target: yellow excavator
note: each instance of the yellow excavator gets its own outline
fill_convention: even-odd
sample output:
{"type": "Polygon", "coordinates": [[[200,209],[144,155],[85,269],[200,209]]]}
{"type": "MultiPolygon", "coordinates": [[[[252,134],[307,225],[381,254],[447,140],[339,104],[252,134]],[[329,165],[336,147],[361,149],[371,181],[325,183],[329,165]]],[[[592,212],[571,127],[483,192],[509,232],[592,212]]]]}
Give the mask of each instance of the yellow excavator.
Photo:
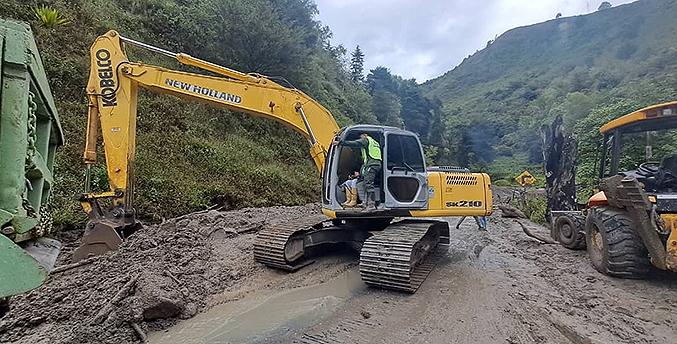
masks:
{"type": "Polygon", "coordinates": [[[254,245],[254,255],[257,261],[272,267],[294,271],[312,262],[312,256],[322,252],[321,247],[326,244],[347,243],[360,248],[360,271],[363,280],[370,285],[410,292],[415,292],[434,266],[435,257],[442,251],[435,249],[449,243],[449,227],[446,221],[422,218],[457,216],[486,216],[492,212],[492,196],[489,175],[452,167],[427,167],[419,139],[414,133],[397,128],[374,125],[355,125],[340,129],[329,111],[298,89],[286,88],[259,74],[253,73],[246,74],[180,53],[174,53],[121,36],[115,31],[110,31],[96,39],[91,49],[91,68],[88,86],[89,111],[84,159],[87,169],[86,191],[78,198],[90,218],[81,245],[73,254],[74,261],[117,249],[124,239],[140,227],[133,206],[134,168],[137,101],[138,87],[156,92],[170,94],[251,115],[272,119],[303,135],[309,142],[310,154],[322,177],[322,214],[267,227],[259,232],[254,245]],[[380,145],[382,152],[382,168],[376,179],[372,202],[376,205],[375,210],[367,212],[341,206],[346,200],[345,190],[340,186],[361,164],[360,152],[343,145],[332,145],[333,141],[354,140],[366,133],[380,145]],[[209,71],[220,76],[201,75],[130,62],[124,48],[130,44],[172,57],[183,64],[209,71]],[[91,193],[89,187],[89,171],[96,158],[95,152],[99,126],[103,140],[110,187],[110,192],[91,193]],[[99,204],[99,199],[112,199],[112,209],[104,210],[99,204]]]}

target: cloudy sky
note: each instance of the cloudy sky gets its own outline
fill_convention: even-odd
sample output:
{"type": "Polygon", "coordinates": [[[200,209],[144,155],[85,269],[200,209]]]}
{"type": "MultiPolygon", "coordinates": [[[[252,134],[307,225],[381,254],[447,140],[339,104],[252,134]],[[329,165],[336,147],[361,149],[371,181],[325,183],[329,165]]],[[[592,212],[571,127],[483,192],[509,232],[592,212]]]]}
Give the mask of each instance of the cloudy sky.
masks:
{"type": "MultiPolygon", "coordinates": [[[[343,44],[351,53],[358,44],[365,55],[365,72],[381,65],[388,67],[393,73],[422,82],[440,75],[456,66],[467,56],[486,46],[487,41],[514,27],[532,24],[552,19],[559,11],[566,17],[595,11],[603,0],[393,0],[315,0],[320,12],[319,18],[325,25],[329,25],[333,33],[332,45],[343,44]]],[[[609,0],[615,6],[633,1],[631,0],[609,0]]]]}

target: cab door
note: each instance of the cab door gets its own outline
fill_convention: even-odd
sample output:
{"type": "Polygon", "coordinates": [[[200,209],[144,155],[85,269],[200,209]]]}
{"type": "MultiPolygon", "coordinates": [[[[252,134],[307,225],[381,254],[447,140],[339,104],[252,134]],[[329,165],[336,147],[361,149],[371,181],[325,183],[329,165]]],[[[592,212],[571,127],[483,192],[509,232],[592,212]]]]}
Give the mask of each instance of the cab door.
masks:
{"type": "Polygon", "coordinates": [[[404,132],[385,132],[385,138],[386,142],[385,146],[383,172],[383,188],[385,196],[385,209],[428,209],[428,192],[427,177],[421,144],[415,135],[404,132]]]}

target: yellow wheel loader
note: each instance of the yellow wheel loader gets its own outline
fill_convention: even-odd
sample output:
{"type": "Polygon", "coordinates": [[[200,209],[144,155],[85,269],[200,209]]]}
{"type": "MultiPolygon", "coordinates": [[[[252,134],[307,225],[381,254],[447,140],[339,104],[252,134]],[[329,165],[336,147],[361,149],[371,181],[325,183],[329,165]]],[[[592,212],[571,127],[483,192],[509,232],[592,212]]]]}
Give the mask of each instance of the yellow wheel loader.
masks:
{"type": "Polygon", "coordinates": [[[426,166],[422,147],[417,135],[398,128],[373,125],[356,125],[340,129],[328,110],[299,90],[283,87],[263,75],[252,73],[246,74],[183,54],[171,52],[123,37],[113,30],[97,38],[91,49],[91,69],[87,92],[89,100],[88,129],[84,157],[87,168],[96,161],[95,148],[99,126],[104,144],[110,187],[110,191],[99,194],[89,192],[88,186],[79,199],[90,220],[81,245],[74,253],[74,261],[118,248],[122,241],[140,227],[133,208],[134,166],[137,95],[139,86],[155,92],[165,93],[251,115],[272,119],[303,135],[309,141],[310,153],[322,179],[322,214],[265,228],[260,231],[254,245],[254,255],[257,261],[272,267],[294,271],[312,262],[312,254],[321,252],[321,247],[326,244],[349,243],[361,247],[360,269],[363,280],[370,285],[412,292],[418,288],[432,268],[434,259],[426,259],[438,246],[449,243],[449,228],[447,222],[422,218],[454,216],[485,216],[492,212],[492,198],[489,175],[451,168],[426,166]],[[368,134],[382,149],[381,170],[375,181],[375,191],[369,201],[376,205],[374,210],[367,212],[341,206],[346,200],[345,191],[340,186],[353,171],[359,170],[362,160],[359,151],[331,142],[357,139],[361,134],[368,134]],[[148,49],[175,59],[181,63],[214,73],[220,76],[209,76],[172,70],[129,61],[124,49],[131,45],[148,49]],[[97,200],[110,197],[114,203],[112,209],[102,209],[97,200]]]}
{"type": "Polygon", "coordinates": [[[599,271],[611,276],[627,278],[643,278],[649,273],[652,265],[663,270],[677,271],[677,101],[644,108],[612,121],[599,128],[604,137],[599,167],[600,191],[590,198],[583,212],[569,212],[565,217],[559,217],[555,223],[555,230],[569,235],[559,235],[572,239],[561,241],[563,245],[572,248],[586,247],[593,266],[599,271]]]}

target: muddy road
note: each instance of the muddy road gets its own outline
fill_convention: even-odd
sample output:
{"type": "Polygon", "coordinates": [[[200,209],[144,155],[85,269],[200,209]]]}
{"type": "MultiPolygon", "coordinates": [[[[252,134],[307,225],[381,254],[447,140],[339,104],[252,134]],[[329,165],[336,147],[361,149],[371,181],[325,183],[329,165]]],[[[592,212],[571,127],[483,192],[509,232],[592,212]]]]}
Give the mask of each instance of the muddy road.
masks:
{"type": "Polygon", "coordinates": [[[452,232],[452,243],[447,256],[436,268],[416,294],[412,295],[365,289],[338,307],[332,315],[305,329],[293,332],[275,341],[279,343],[593,343],[675,343],[677,327],[670,319],[677,309],[677,277],[658,273],[649,281],[634,281],[614,279],[601,275],[589,265],[585,251],[574,252],[557,245],[541,244],[526,236],[514,221],[495,216],[489,219],[489,231],[478,232],[472,221],[467,221],[461,229],[452,232]]]}
{"type": "MultiPolygon", "coordinates": [[[[525,236],[516,222],[495,215],[489,219],[489,231],[478,231],[473,220],[468,218],[461,228],[452,232],[452,241],[447,254],[415,295],[368,288],[360,281],[356,261],[358,256],[348,254],[320,260],[321,264],[346,266],[347,271],[322,284],[280,292],[259,292],[228,307],[213,309],[166,331],[151,334],[151,343],[460,343],[670,343],[677,335],[677,326],[668,319],[677,309],[677,277],[667,274],[657,274],[649,281],[634,281],[614,279],[599,274],[588,263],[585,251],[570,251],[558,245],[543,244],[525,236]]],[[[308,272],[299,272],[285,278],[317,273],[312,267],[308,272]]],[[[547,231],[542,227],[524,222],[534,230],[547,231]]],[[[455,225],[458,218],[449,218],[450,224],[455,225]]]]}
{"type": "MultiPolygon", "coordinates": [[[[150,343],[569,343],[672,343],[677,336],[677,325],[669,320],[677,311],[677,275],[657,273],[648,281],[613,279],[600,274],[591,267],[584,251],[570,251],[558,245],[543,244],[526,236],[514,220],[502,219],[498,213],[490,217],[488,231],[479,231],[470,217],[459,229],[453,229],[458,218],[448,218],[452,228],[451,243],[447,253],[415,295],[369,288],[358,278],[357,253],[347,250],[333,250],[325,257],[295,273],[287,273],[264,267],[254,261],[250,248],[261,220],[273,223],[320,211],[315,204],[302,207],[280,207],[194,214],[146,228],[125,242],[122,249],[94,263],[54,276],[42,287],[14,299],[9,313],[0,320],[0,343],[139,343],[139,337],[130,324],[135,324],[148,335],[150,343]],[[138,279],[132,293],[111,308],[110,314],[95,321],[105,306],[134,275],[138,279]]],[[[525,221],[534,230],[547,231],[543,228],[525,221]]]]}

